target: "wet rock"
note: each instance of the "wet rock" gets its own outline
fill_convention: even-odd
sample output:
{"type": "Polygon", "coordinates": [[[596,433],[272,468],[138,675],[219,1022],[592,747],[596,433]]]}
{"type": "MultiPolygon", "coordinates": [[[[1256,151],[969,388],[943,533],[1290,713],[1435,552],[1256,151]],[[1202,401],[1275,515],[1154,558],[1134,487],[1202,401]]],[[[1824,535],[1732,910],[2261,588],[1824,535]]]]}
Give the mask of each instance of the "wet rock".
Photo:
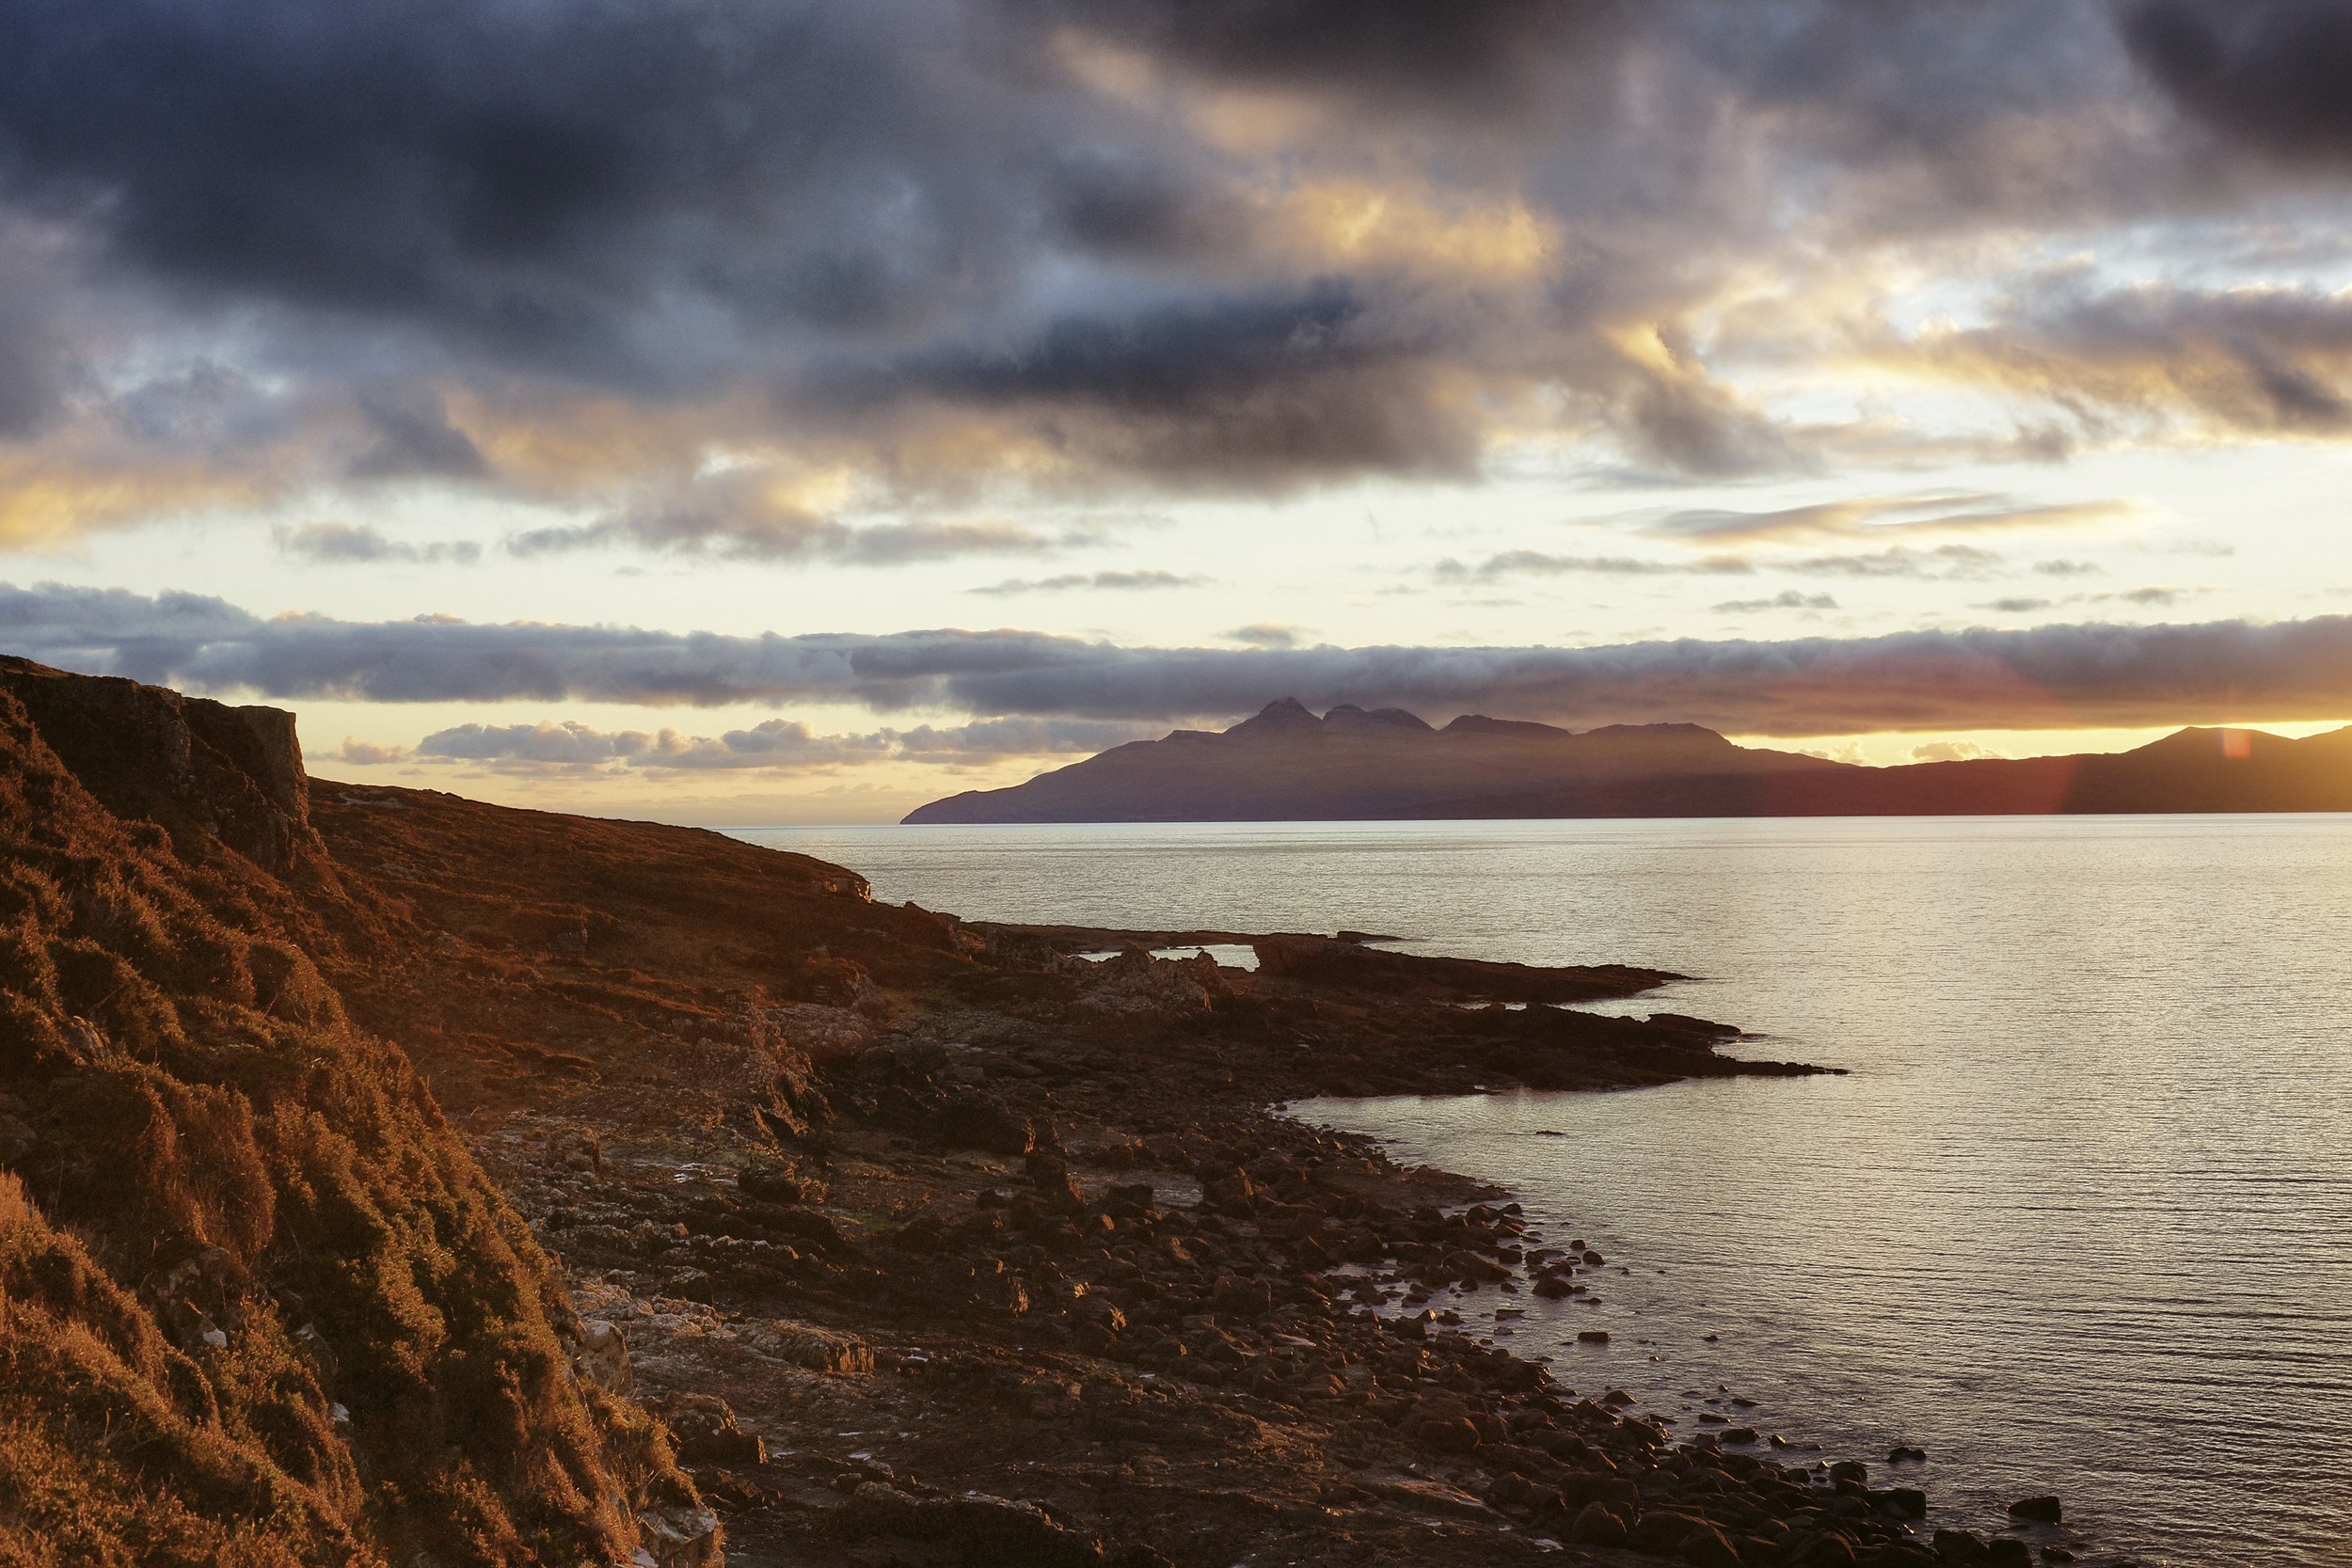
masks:
{"type": "Polygon", "coordinates": [[[2026,1522],[2043,1524],[2056,1524],[2061,1522],[2062,1509],[2059,1498],[2051,1495],[2041,1495],[2024,1498],[2011,1503],[2008,1511],[2010,1517],[2026,1522]]]}
{"type": "Polygon", "coordinates": [[[1435,1452],[1460,1455],[1471,1453],[1479,1448],[1482,1440],[1476,1427],[1468,1418],[1422,1419],[1415,1431],[1416,1439],[1422,1447],[1435,1452]]]}
{"type": "Polygon", "coordinates": [[[1619,1547],[1625,1545],[1629,1538],[1628,1527],[1620,1516],[1597,1501],[1585,1505],[1576,1515],[1565,1533],[1571,1543],[1600,1547],[1619,1547]]]}
{"type": "Polygon", "coordinates": [[[1564,1508],[1580,1510],[1595,1503],[1601,1504],[1622,1519],[1630,1516],[1637,1507],[1641,1495],[1638,1485],[1630,1480],[1608,1471],[1596,1470],[1569,1475],[1563,1480],[1559,1492],[1564,1508]]]}
{"type": "Polygon", "coordinates": [[[1809,1536],[1791,1550],[1785,1560],[1794,1568],[1851,1568],[1857,1560],[1852,1544],[1843,1535],[1831,1531],[1809,1536]]]}
{"type": "Polygon", "coordinates": [[[1914,1541],[1898,1540],[1880,1542],[1856,1555],[1862,1568],[1940,1568],[1939,1560],[1931,1549],[1914,1541]]]}
{"type": "Polygon", "coordinates": [[[1891,1465],[1908,1463],[1924,1463],[1928,1457],[1926,1450],[1917,1447],[1899,1445],[1889,1450],[1888,1461],[1891,1465]]]}
{"type": "Polygon", "coordinates": [[[1698,1568],[1740,1568],[1740,1555],[1721,1530],[1702,1521],[1681,1542],[1678,1554],[1682,1560],[1698,1568]]]}
{"type": "Polygon", "coordinates": [[[1677,1553],[1685,1541],[1703,1526],[1702,1521],[1686,1514],[1661,1511],[1645,1513],[1629,1530],[1629,1544],[1635,1551],[1656,1556],[1670,1556],[1677,1553]]]}
{"type": "Polygon", "coordinates": [[[1131,1217],[1142,1214],[1154,1207],[1156,1202],[1156,1190],[1151,1181],[1125,1183],[1112,1183],[1105,1191],[1104,1200],[1106,1210],[1122,1217],[1131,1217]]]}
{"type": "Polygon", "coordinates": [[[1594,1330],[1586,1330],[1579,1333],[1577,1338],[1580,1343],[1592,1344],[1607,1344],[1611,1342],[1611,1336],[1607,1331],[1594,1330]]]}
{"type": "Polygon", "coordinates": [[[2013,1538],[2002,1537],[1987,1543],[1986,1560],[1990,1568],[2032,1568],[2032,1554],[2025,1543],[2013,1538]]]}
{"type": "Polygon", "coordinates": [[[1913,1488],[1891,1488],[1880,1494],[1883,1510],[1897,1517],[1911,1519],[1924,1518],[1927,1511],[1927,1498],[1923,1490],[1913,1488]]]}
{"type": "Polygon", "coordinates": [[[1989,1561],[1985,1541],[1970,1530],[1938,1529],[1932,1535],[1932,1548],[1939,1560],[1949,1568],[1980,1568],[1989,1561]]]}
{"type": "Polygon", "coordinates": [[[1232,1214],[1248,1214],[1256,1209],[1257,1188],[1245,1172],[1234,1172],[1225,1176],[1209,1178],[1202,1184],[1202,1207],[1216,1212],[1232,1214]]]}

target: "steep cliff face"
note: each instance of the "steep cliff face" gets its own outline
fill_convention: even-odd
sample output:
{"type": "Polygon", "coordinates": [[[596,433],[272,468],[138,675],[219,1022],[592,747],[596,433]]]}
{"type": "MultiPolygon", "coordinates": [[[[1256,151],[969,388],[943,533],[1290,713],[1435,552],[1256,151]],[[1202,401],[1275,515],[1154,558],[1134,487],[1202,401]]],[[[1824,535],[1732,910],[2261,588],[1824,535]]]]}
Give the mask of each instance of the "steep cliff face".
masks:
{"type": "Polygon", "coordinates": [[[234,850],[264,869],[284,873],[320,846],[308,822],[308,789],[292,713],[264,706],[234,706],[123,679],[74,675],[12,657],[0,657],[0,687],[12,694],[57,760],[93,798],[118,817],[149,821],[167,829],[182,851],[205,860],[211,844],[234,850]]]}
{"type": "Polygon", "coordinates": [[[8,661],[0,664],[0,1562],[462,1564],[627,1561],[641,1547],[666,1564],[715,1561],[716,1538],[654,1423],[574,1368],[580,1330],[542,1253],[453,1135],[404,1055],[354,1026],[322,969],[350,968],[392,932],[368,889],[339,873],[311,827],[291,717],[8,661]]]}

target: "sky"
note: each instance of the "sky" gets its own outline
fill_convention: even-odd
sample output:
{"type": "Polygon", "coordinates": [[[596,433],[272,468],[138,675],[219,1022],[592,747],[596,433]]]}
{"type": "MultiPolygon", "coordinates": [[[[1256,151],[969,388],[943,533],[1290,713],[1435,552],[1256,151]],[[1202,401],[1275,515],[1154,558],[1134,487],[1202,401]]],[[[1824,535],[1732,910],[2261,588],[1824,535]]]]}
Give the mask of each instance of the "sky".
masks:
{"type": "Polygon", "coordinates": [[[564,809],[719,823],[890,820],[935,795],[1011,783],[1124,740],[1229,723],[1277,698],[1591,724],[1670,721],[1868,763],[2127,747],[2188,722],[2313,733],[2352,720],[2352,5],[2328,0],[0,0],[0,651],[296,710],[313,772],[564,809]]]}

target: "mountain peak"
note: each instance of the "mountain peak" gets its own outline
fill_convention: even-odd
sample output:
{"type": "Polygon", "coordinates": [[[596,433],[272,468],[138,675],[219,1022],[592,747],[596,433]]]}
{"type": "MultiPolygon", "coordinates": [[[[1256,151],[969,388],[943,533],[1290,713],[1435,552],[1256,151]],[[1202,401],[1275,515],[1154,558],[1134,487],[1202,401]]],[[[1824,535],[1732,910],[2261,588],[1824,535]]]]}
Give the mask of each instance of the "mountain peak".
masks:
{"type": "Polygon", "coordinates": [[[1228,736],[1259,736],[1318,728],[1322,721],[1295,697],[1284,697],[1269,703],[1254,716],[1224,732],[1228,736]]]}

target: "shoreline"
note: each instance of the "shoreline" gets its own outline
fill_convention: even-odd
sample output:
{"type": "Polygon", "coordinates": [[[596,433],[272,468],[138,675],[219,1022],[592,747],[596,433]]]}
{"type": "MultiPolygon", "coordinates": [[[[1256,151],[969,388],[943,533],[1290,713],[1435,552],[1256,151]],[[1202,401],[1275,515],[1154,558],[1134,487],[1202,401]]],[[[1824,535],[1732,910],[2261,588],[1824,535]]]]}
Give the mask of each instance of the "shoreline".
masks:
{"type": "Polygon", "coordinates": [[[1410,956],[1318,936],[1253,937],[1258,971],[1152,957],[1124,931],[991,926],[871,900],[851,873],[709,833],[524,814],[436,795],[319,784],[315,817],[339,863],[406,898],[430,970],[348,974],[358,1012],[416,1056],[463,1134],[573,1289],[580,1373],[633,1394],[665,1420],[740,1564],[1158,1563],[1618,1561],[1619,1551],[1701,1563],[1938,1563],[1912,1526],[1925,1499],[1855,1468],[1789,1470],[1738,1449],[1680,1447],[1605,1386],[1579,1386],[1436,1317],[1394,1321],[1406,1295],[1454,1281],[1571,1296],[1598,1264],[1563,1256],[1573,1237],[1531,1237],[1515,1199],[1455,1174],[1397,1165],[1368,1140],[1313,1131],[1275,1109],[1305,1096],[1629,1087],[1697,1076],[1790,1075],[1825,1069],[1720,1055],[1735,1028],[1673,1013],[1624,1019],[1539,1004],[1635,996],[1675,976],[1629,968],[1558,969],[1410,956]],[[535,911],[496,915],[528,886],[535,911]]]}
{"type": "MultiPolygon", "coordinates": [[[[1654,995],[1665,970],[1534,966],[1391,952],[1377,936],[1246,935],[1256,968],[1153,956],[1130,931],[984,925],[875,899],[854,871],[707,832],[501,808],[440,793],[309,779],[287,715],[10,664],[7,735],[16,870],[47,892],[17,911],[63,968],[15,974],[4,1000],[35,1024],[0,1106],[18,1242],[79,1284],[36,1327],[73,1354],[95,1307],[123,1338],[115,1410],[90,1450],[71,1400],[20,1387],[15,1410],[72,1460],[61,1496],[165,1512],[190,1542],[225,1537],[252,1499],[212,1485],[204,1443],[297,1501],[280,1523],[319,1539],[405,1541],[418,1561],[596,1560],[681,1568],[739,1564],[1485,1563],[1565,1551],[1569,1560],[1888,1564],[2026,1560],[2026,1540],[1918,1530],[1927,1499],[1854,1464],[1789,1469],[1724,1440],[1678,1444],[1617,1389],[1580,1388],[1470,1333],[1437,1301],[1449,1284],[1566,1301],[1608,1262],[1585,1238],[1541,1233],[1511,1194],[1280,1115],[1303,1098],[1588,1090],[1837,1070],[1723,1054],[1737,1028],[1670,1011],[1618,1017],[1574,1005],[1654,995]],[[186,1193],[235,1191],[234,1210],[185,1212],[186,1193]]],[[[97,1543],[132,1525],[52,1512],[97,1543]]],[[[2034,1534],[2047,1562],[2072,1561],[2056,1529],[2034,1534]]]]}

